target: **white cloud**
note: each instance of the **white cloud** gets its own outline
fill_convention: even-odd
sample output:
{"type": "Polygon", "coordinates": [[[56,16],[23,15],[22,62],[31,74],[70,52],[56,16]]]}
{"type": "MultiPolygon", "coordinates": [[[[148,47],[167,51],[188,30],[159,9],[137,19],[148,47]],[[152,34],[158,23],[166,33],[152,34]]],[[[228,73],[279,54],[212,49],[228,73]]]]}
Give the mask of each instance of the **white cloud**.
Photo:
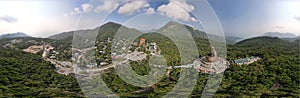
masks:
{"type": "Polygon", "coordinates": [[[15,18],[10,16],[4,15],[6,16],[0,16],[0,22],[3,21],[9,23],[14,23],[18,21],[19,20],[15,18]]]}
{"type": "Polygon", "coordinates": [[[77,14],[81,14],[83,12],[79,9],[81,8],[76,7],[78,8],[74,8],[72,12],[69,14],[73,15],[77,14]]]}
{"type": "Polygon", "coordinates": [[[116,0],[105,0],[103,4],[104,5],[100,5],[96,7],[95,12],[108,11],[109,12],[119,6],[120,1],[116,0]]]}
{"type": "Polygon", "coordinates": [[[186,3],[185,1],[181,0],[170,0],[170,2],[166,5],[162,5],[159,7],[158,7],[157,11],[161,14],[165,15],[169,17],[185,21],[197,22],[197,19],[196,19],[192,17],[191,16],[189,12],[193,11],[194,10],[194,6],[186,3]]]}
{"type": "Polygon", "coordinates": [[[81,7],[83,12],[86,13],[91,12],[93,8],[93,5],[87,4],[82,4],[81,7]]]}
{"type": "Polygon", "coordinates": [[[294,18],[295,19],[299,21],[300,21],[300,16],[295,15],[294,18]]]}
{"type": "Polygon", "coordinates": [[[170,0],[170,2],[176,3],[178,5],[182,7],[186,10],[190,12],[193,10],[194,10],[194,6],[189,4],[186,4],[188,3],[184,0],[170,0]]]}
{"type": "Polygon", "coordinates": [[[83,4],[79,7],[74,8],[72,12],[69,13],[72,15],[74,15],[84,13],[88,13],[92,11],[93,9],[93,5],[89,4],[85,4],[87,3],[83,4]]]}
{"type": "Polygon", "coordinates": [[[154,9],[150,7],[150,9],[149,7],[146,11],[146,14],[152,14],[156,11],[154,9]]]}
{"type": "Polygon", "coordinates": [[[121,14],[130,15],[137,11],[139,11],[141,9],[149,7],[151,5],[145,0],[133,0],[135,1],[130,1],[126,3],[122,6],[119,8],[118,13],[121,14]]]}
{"type": "Polygon", "coordinates": [[[281,29],[286,28],[284,26],[280,25],[274,25],[271,27],[277,29],[281,29]]]}

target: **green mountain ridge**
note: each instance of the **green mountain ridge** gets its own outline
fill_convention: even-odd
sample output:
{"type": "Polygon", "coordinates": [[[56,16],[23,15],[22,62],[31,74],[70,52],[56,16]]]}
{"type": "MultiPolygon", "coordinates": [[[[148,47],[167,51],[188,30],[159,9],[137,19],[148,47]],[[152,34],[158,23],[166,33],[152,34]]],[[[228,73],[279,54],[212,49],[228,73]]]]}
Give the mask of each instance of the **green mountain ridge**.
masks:
{"type": "Polygon", "coordinates": [[[243,38],[232,36],[227,36],[225,37],[227,44],[235,44],[241,40],[243,39],[243,38]]]}
{"type": "Polygon", "coordinates": [[[259,36],[267,36],[272,37],[285,38],[293,38],[298,37],[294,34],[292,33],[288,33],[274,32],[266,32],[268,33],[264,33],[259,36]]]}
{"type": "Polygon", "coordinates": [[[295,45],[294,43],[287,41],[281,39],[277,37],[272,37],[264,36],[262,37],[256,37],[243,40],[235,44],[235,45],[239,46],[248,47],[272,47],[276,46],[289,47],[294,47],[295,45]]]}
{"type": "Polygon", "coordinates": [[[6,34],[0,35],[0,39],[10,38],[14,38],[27,37],[32,37],[26,34],[21,32],[17,32],[17,33],[6,34]]]}
{"type": "Polygon", "coordinates": [[[99,32],[97,33],[98,35],[96,36],[100,36],[100,35],[104,37],[109,37],[107,36],[111,37],[111,34],[110,33],[114,34],[116,31],[117,30],[121,27],[121,25],[116,23],[110,22],[107,23],[99,27],[92,29],[84,30],[80,30],[65,32],[53,35],[48,37],[49,39],[60,40],[72,40],[73,38],[74,33],[75,33],[79,36],[84,37],[82,36],[87,36],[87,38],[91,37],[95,37],[93,36],[89,36],[89,33],[94,32],[99,32]],[[109,31],[110,32],[105,32],[105,31],[109,31]],[[100,32],[104,32],[103,34],[100,32]]]}
{"type": "MultiPolygon", "coordinates": [[[[58,40],[66,40],[64,39],[72,40],[69,38],[73,38],[74,32],[75,32],[80,36],[86,36],[93,31],[94,32],[98,32],[97,35],[97,39],[102,39],[113,38],[113,37],[118,31],[122,26],[122,30],[130,32],[138,32],[142,33],[142,32],[135,29],[133,29],[123,26],[120,24],[112,22],[109,22],[101,26],[94,29],[86,30],[82,30],[66,32],[61,33],[54,35],[53,35],[47,38],[58,40]],[[81,35],[82,34],[84,35],[81,35]]],[[[190,31],[192,35],[193,36],[199,38],[207,38],[206,33],[195,29],[191,27],[186,25],[182,25],[185,26],[186,28],[186,29],[190,31]]],[[[164,27],[168,27],[169,25],[176,24],[181,25],[183,24],[180,24],[176,22],[171,21],[159,29],[163,29],[164,27]]],[[[91,36],[90,38],[94,37],[95,36],[91,36]]]]}

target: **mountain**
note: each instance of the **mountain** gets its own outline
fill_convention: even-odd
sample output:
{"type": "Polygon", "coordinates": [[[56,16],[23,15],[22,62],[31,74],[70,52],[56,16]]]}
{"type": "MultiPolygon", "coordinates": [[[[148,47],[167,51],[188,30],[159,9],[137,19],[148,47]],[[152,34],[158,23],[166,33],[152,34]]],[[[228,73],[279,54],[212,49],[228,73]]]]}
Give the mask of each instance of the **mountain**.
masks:
{"type": "Polygon", "coordinates": [[[298,36],[294,38],[281,38],[281,39],[291,42],[293,42],[300,39],[300,36],[298,36]]]}
{"type": "Polygon", "coordinates": [[[89,34],[87,33],[95,30],[97,30],[97,28],[94,29],[81,30],[73,31],[65,32],[54,35],[48,37],[49,39],[60,40],[66,40],[67,39],[68,40],[73,39],[74,32],[75,33],[78,35],[84,35],[89,34]]]}
{"type": "Polygon", "coordinates": [[[298,40],[293,41],[293,43],[299,46],[300,44],[300,39],[296,39],[298,40]]]}
{"type": "MultiPolygon", "coordinates": [[[[91,45],[95,44],[95,39],[98,41],[104,41],[108,39],[109,38],[113,38],[118,31],[120,31],[120,35],[123,32],[130,32],[129,34],[141,33],[143,33],[137,30],[128,28],[117,23],[109,22],[99,27],[93,28],[95,29],[81,30],[73,31],[61,33],[51,36],[48,38],[52,39],[67,43],[73,45],[73,47],[80,48],[86,48],[91,46],[91,45]],[[76,41],[72,41],[75,39],[76,39],[76,41]]],[[[125,33],[127,34],[129,33],[125,33]]],[[[129,35],[125,35],[127,36],[129,35]]]]}
{"type": "MultiPolygon", "coordinates": [[[[75,31],[77,35],[84,36],[89,36],[93,37],[96,35],[88,35],[90,31],[91,32],[98,32],[97,38],[100,39],[102,39],[113,38],[116,32],[121,29],[127,32],[142,32],[135,29],[131,29],[121,25],[121,24],[110,22],[107,23],[101,26],[94,29],[86,30],[82,30],[66,32],[61,33],[54,35],[48,37],[49,39],[60,40],[72,41],[74,33],[75,31]]],[[[189,26],[185,25],[183,25],[179,23],[172,21],[171,21],[156,31],[160,31],[164,29],[168,29],[168,28],[176,25],[178,26],[182,26],[186,28],[183,30],[188,30],[192,35],[195,38],[207,38],[207,36],[205,32],[197,30],[189,26]]]]}
{"type": "Polygon", "coordinates": [[[14,33],[8,34],[0,35],[0,39],[9,38],[13,38],[26,37],[32,37],[26,34],[21,32],[16,32],[18,33],[14,33]]]}
{"type": "Polygon", "coordinates": [[[184,25],[174,21],[171,21],[169,22],[165,25],[159,29],[158,28],[157,32],[164,33],[183,32],[178,34],[185,34],[183,35],[178,35],[177,33],[177,36],[183,36],[186,34],[184,33],[189,33],[195,38],[203,38],[207,39],[207,37],[206,33],[195,29],[194,28],[187,25],[184,25]]]}
{"type": "Polygon", "coordinates": [[[270,37],[264,36],[262,37],[256,37],[248,39],[246,39],[235,44],[235,45],[239,46],[250,47],[283,47],[287,48],[294,47],[295,45],[294,43],[287,41],[281,39],[277,37],[270,37]]]}
{"type": "Polygon", "coordinates": [[[232,36],[227,36],[225,37],[227,44],[234,44],[238,42],[243,39],[243,38],[232,36]]]}
{"type": "Polygon", "coordinates": [[[207,36],[205,32],[197,30],[192,27],[185,25],[186,29],[190,31],[193,37],[198,38],[207,38],[207,36]]]}
{"type": "Polygon", "coordinates": [[[72,40],[73,38],[74,33],[75,33],[79,36],[93,37],[94,35],[90,33],[93,32],[98,32],[98,37],[102,36],[105,37],[112,37],[112,36],[121,26],[121,25],[116,23],[110,22],[107,23],[99,27],[93,29],[85,30],[81,30],[65,32],[53,35],[48,37],[49,39],[60,40],[72,40]]]}
{"type": "MultiPolygon", "coordinates": [[[[117,34],[118,30],[121,30],[122,28],[122,32],[143,33],[142,32],[135,29],[131,29],[120,24],[111,22],[109,22],[107,23],[94,29],[86,30],[82,30],[66,32],[61,33],[48,37],[49,39],[60,40],[69,42],[72,41],[74,33],[75,31],[77,35],[78,35],[76,39],[78,39],[80,35],[80,37],[86,36],[84,37],[86,38],[93,38],[95,37],[95,33],[90,33],[93,32],[97,32],[97,39],[102,39],[113,38],[116,32],[117,34]]],[[[193,28],[193,27],[186,25],[184,25],[174,21],[171,21],[169,22],[160,28],[154,31],[150,31],[153,33],[154,32],[159,33],[157,32],[162,32],[167,31],[164,33],[171,32],[177,32],[179,31],[189,33],[193,36],[194,39],[200,38],[204,39],[208,39],[208,36],[216,40],[221,39],[221,37],[217,35],[207,34],[204,32],[193,28]]],[[[240,40],[242,39],[238,37],[227,37],[226,39],[227,43],[232,44],[236,43],[239,39],[240,40]]],[[[185,36],[180,34],[184,34],[186,33],[181,33],[176,35],[178,36],[185,36]]]]}
{"type": "Polygon", "coordinates": [[[48,37],[49,39],[60,40],[68,38],[73,36],[73,35],[75,31],[71,31],[69,32],[65,32],[54,35],[48,37]]]}
{"type": "Polygon", "coordinates": [[[139,30],[145,33],[149,33],[154,32],[158,29],[152,29],[148,30],[139,30]]]}
{"type": "Polygon", "coordinates": [[[298,37],[294,34],[290,33],[286,33],[274,32],[269,32],[259,35],[262,36],[267,36],[272,37],[285,38],[293,38],[298,37]]]}
{"type": "Polygon", "coordinates": [[[260,35],[261,36],[266,36],[273,37],[277,37],[281,39],[286,41],[293,42],[298,39],[300,39],[300,36],[296,36],[296,35],[291,33],[287,33],[273,32],[268,32],[260,35]]]}
{"type": "Polygon", "coordinates": [[[6,46],[8,46],[12,48],[12,47],[16,49],[25,49],[29,47],[29,46],[38,45],[48,44],[56,47],[62,47],[63,45],[67,45],[64,42],[50,39],[44,38],[39,38],[27,37],[23,37],[21,38],[14,38],[4,39],[0,39],[0,46],[8,47],[6,46]]]}
{"type": "MultiPolygon", "coordinates": [[[[98,33],[97,37],[98,39],[102,39],[113,38],[113,37],[118,31],[121,27],[123,27],[125,27],[120,24],[111,22],[109,22],[105,24],[100,27],[98,33]]],[[[130,28],[126,28],[126,27],[124,28],[128,29],[130,28]]]]}

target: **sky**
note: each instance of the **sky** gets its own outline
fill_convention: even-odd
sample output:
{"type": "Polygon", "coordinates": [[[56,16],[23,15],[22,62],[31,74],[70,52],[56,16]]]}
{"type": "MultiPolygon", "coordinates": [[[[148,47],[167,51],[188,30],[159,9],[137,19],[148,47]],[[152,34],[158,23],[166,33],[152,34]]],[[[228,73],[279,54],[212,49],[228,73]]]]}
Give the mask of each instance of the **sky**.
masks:
{"type": "MultiPolygon", "coordinates": [[[[202,24],[202,19],[193,15],[198,15],[207,16],[203,13],[194,13],[202,4],[195,4],[189,1],[193,0],[90,0],[92,1],[86,0],[0,0],[0,34],[3,34],[19,32],[23,32],[31,36],[38,37],[47,37],[51,35],[74,30],[87,29],[92,29],[110,21],[122,24],[128,27],[144,31],[156,29],[164,25],[169,21],[177,21],[184,24],[189,25],[199,30],[203,30],[202,25],[208,25],[206,24],[202,24]]],[[[207,0],[216,15],[219,19],[221,25],[226,36],[248,37],[257,35],[268,32],[273,32],[292,33],[300,36],[300,0],[207,0]]]]}

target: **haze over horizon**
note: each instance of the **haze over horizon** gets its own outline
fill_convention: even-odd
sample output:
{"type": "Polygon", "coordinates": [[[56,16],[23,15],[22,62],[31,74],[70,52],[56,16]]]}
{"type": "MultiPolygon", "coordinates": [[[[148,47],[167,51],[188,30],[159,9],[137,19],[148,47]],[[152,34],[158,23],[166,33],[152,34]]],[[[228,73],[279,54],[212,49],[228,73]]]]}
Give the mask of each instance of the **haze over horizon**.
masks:
{"type": "MultiPolygon", "coordinates": [[[[122,0],[95,1],[91,2],[86,0],[54,0],[50,1],[32,0],[25,1],[15,0],[5,0],[0,2],[0,35],[9,33],[22,32],[34,37],[47,37],[58,33],[76,30],[87,29],[92,29],[101,25],[101,21],[110,21],[118,23],[123,23],[129,19],[132,16],[138,15],[138,18],[125,25],[131,28],[135,28],[141,30],[154,29],[162,26],[172,18],[177,20],[181,23],[195,27],[197,29],[202,29],[198,20],[191,14],[196,6],[194,4],[190,4],[184,1],[180,3],[187,10],[175,9],[177,5],[175,4],[176,0],[163,0],[160,2],[150,2],[143,0],[121,3],[122,0]],[[99,20],[104,18],[106,14],[110,13],[110,18],[106,20],[99,20]],[[115,11],[110,11],[115,7],[115,11]],[[144,21],[145,19],[154,21],[144,21]],[[176,15],[180,12],[180,16],[176,15]],[[129,6],[136,5],[133,7],[129,6]]],[[[246,37],[259,35],[268,32],[294,33],[298,36],[300,35],[300,0],[254,0],[250,1],[236,0],[229,0],[225,1],[219,0],[209,0],[208,2],[214,10],[222,25],[225,35],[228,35],[240,37],[246,37]]]]}

